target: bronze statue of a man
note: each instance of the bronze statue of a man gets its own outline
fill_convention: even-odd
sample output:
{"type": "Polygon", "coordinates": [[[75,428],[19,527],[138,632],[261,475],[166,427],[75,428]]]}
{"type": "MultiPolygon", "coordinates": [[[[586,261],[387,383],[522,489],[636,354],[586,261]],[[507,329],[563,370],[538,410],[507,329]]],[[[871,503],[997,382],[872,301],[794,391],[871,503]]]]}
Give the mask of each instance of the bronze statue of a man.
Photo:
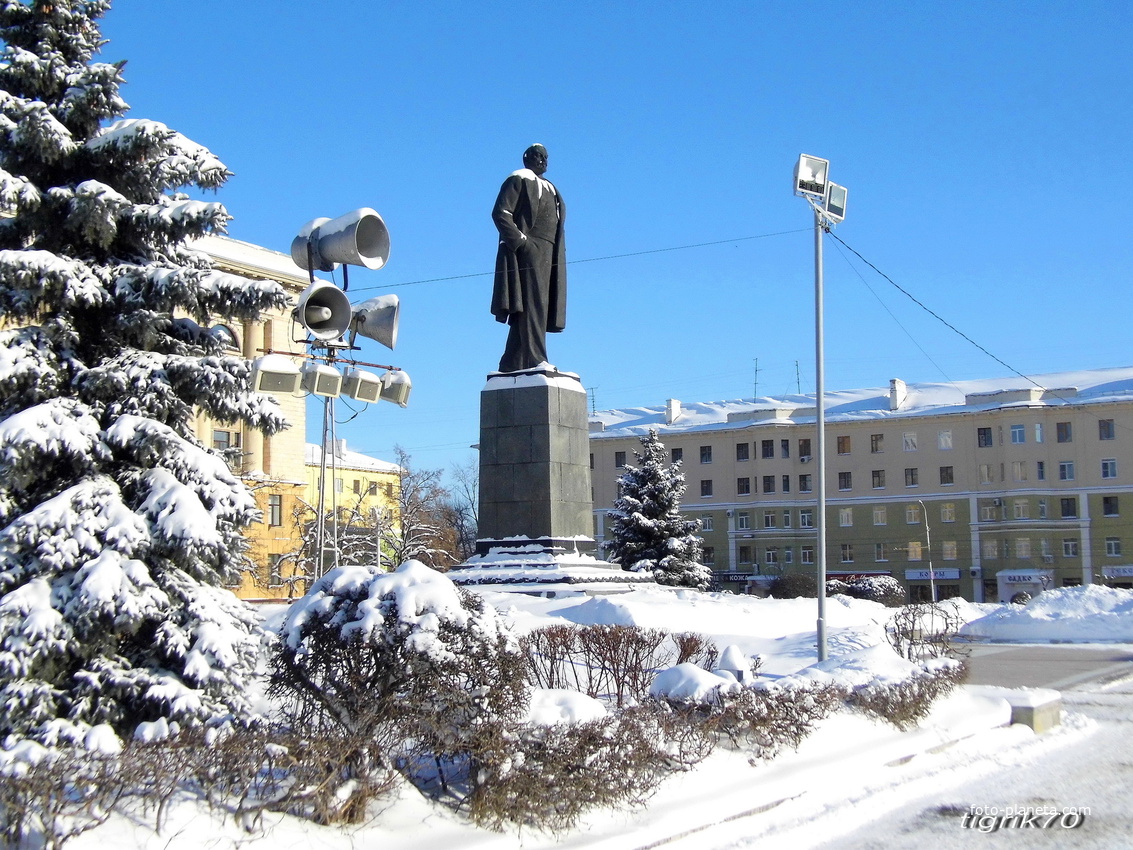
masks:
{"type": "Polygon", "coordinates": [[[496,265],[491,311],[498,321],[510,325],[504,353],[499,365],[499,372],[515,372],[534,368],[547,360],[546,332],[561,332],[565,328],[566,305],[566,264],[564,231],[565,209],[560,193],[543,175],[547,167],[547,151],[541,144],[533,144],[523,154],[524,168],[512,173],[501,187],[492,215],[500,236],[496,265]]]}

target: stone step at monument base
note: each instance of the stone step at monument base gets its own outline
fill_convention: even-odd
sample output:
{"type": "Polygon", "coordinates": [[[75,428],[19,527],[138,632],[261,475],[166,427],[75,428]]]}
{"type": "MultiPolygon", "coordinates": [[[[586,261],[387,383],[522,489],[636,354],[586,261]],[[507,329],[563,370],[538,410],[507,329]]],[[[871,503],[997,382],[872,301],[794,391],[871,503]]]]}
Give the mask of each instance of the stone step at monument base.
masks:
{"type": "Polygon", "coordinates": [[[477,554],[446,574],[455,583],[471,590],[482,589],[551,597],[576,594],[601,595],[627,592],[635,587],[655,585],[651,576],[622,570],[619,566],[595,557],[596,545],[592,538],[548,539],[521,538],[504,540],[481,540],[477,542],[477,554]]]}

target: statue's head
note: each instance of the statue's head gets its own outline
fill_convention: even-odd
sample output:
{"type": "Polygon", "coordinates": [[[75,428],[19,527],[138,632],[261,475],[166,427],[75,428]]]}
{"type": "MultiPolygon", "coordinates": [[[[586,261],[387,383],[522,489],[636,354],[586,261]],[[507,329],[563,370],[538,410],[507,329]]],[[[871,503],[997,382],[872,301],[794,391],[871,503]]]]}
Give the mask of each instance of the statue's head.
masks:
{"type": "Polygon", "coordinates": [[[542,175],[547,169],[548,156],[547,151],[543,145],[539,144],[532,144],[523,154],[523,165],[538,175],[542,175]]]}

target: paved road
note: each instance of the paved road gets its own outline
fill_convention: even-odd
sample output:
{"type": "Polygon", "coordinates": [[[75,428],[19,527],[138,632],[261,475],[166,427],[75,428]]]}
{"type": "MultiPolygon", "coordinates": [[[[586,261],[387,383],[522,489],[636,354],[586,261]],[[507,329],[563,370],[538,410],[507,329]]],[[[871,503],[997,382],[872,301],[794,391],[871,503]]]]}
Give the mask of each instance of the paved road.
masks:
{"type": "Polygon", "coordinates": [[[972,646],[969,659],[971,684],[994,685],[1009,687],[1040,687],[1061,690],[1085,685],[1091,682],[1104,682],[1133,673],[1133,647],[1102,647],[1087,645],[1029,645],[977,644],[972,646]]]}

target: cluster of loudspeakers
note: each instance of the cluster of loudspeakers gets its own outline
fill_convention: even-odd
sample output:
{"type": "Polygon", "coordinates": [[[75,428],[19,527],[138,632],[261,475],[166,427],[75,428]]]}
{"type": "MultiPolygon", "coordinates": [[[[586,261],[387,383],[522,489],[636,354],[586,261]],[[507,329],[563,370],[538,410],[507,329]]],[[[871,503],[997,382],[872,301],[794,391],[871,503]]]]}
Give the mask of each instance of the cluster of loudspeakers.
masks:
{"type": "MultiPolygon", "coordinates": [[[[260,392],[303,395],[312,394],[330,398],[345,395],[365,403],[383,400],[406,406],[412,384],[404,372],[391,370],[380,376],[352,368],[344,375],[331,366],[310,361],[299,367],[283,355],[269,354],[256,360],[253,365],[253,388],[260,392]]],[[[380,215],[370,208],[360,208],[335,219],[319,218],[305,224],[291,246],[292,261],[305,270],[333,271],[340,264],[357,265],[379,270],[388,259],[390,246],[389,233],[380,215]]],[[[382,295],[352,306],[345,292],[328,281],[313,281],[301,294],[292,315],[312,338],[325,342],[338,339],[350,331],[349,346],[353,346],[358,335],[374,340],[393,350],[397,341],[400,307],[397,295],[382,295]]]]}

